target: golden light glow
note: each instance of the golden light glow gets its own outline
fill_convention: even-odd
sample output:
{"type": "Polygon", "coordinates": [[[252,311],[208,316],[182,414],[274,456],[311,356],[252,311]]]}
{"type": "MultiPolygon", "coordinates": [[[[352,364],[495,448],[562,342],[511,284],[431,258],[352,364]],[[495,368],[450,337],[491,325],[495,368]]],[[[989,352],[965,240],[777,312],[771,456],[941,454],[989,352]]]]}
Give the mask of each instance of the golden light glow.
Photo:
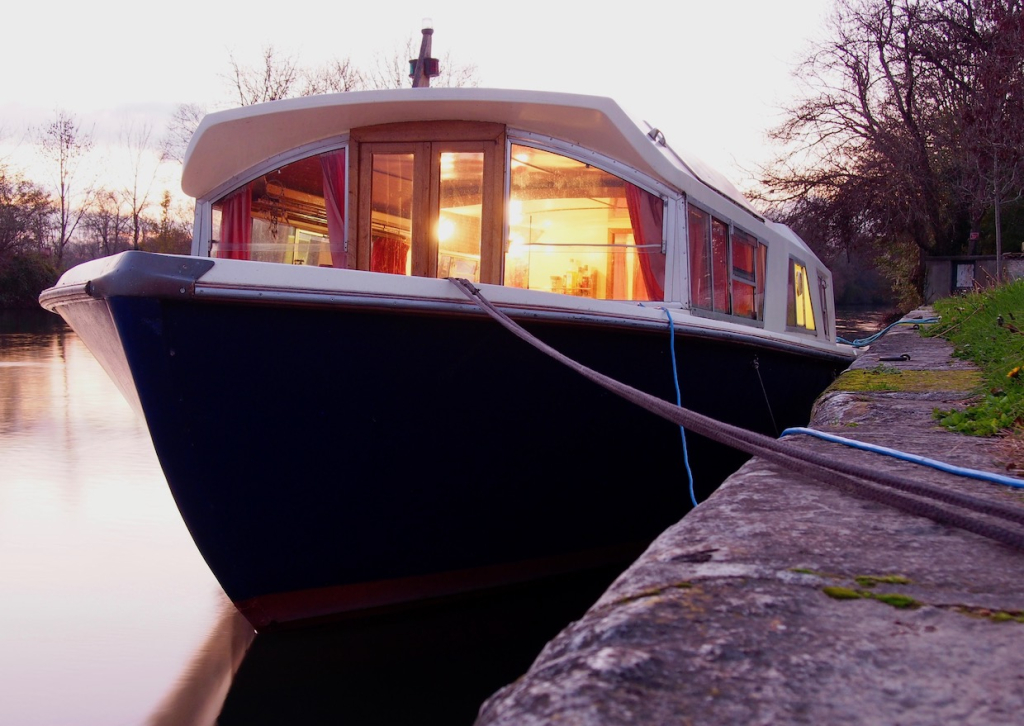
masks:
{"type": "Polygon", "coordinates": [[[442,214],[439,218],[437,233],[438,240],[443,243],[449,240],[454,236],[456,228],[455,222],[448,216],[442,214]]]}
{"type": "Polygon", "coordinates": [[[508,214],[509,224],[513,226],[521,224],[523,216],[522,211],[523,208],[521,200],[511,199],[508,204],[508,214]]]}

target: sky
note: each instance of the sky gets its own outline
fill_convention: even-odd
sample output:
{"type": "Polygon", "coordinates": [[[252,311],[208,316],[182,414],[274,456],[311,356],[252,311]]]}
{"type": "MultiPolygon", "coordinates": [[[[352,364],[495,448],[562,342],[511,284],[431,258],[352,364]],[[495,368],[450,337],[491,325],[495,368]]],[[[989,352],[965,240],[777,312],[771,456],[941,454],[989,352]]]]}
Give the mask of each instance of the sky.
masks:
{"type": "MultiPolygon", "coordinates": [[[[770,157],[765,134],[779,119],[779,108],[797,93],[792,71],[822,32],[833,0],[723,0],[716,2],[685,0],[614,4],[521,0],[510,5],[460,1],[299,4],[255,2],[244,4],[190,0],[152,4],[129,0],[99,0],[56,7],[46,3],[17,3],[5,10],[5,39],[0,54],[0,161],[27,170],[30,177],[46,181],[32,170],[35,157],[29,130],[47,122],[59,108],[72,113],[95,138],[96,154],[110,161],[98,174],[115,174],[115,157],[127,155],[117,140],[126,122],[149,123],[159,137],[178,103],[199,103],[211,110],[230,106],[231,92],[226,78],[232,57],[243,64],[257,64],[266,45],[309,66],[334,58],[351,58],[357,66],[369,67],[377,54],[390,55],[411,35],[418,40],[424,17],[433,21],[433,55],[476,66],[480,86],[583,93],[612,97],[631,114],[663,130],[670,145],[695,154],[742,187],[747,186],[751,170],[770,157]]],[[[180,194],[180,167],[163,167],[159,183],[180,194]]]]}

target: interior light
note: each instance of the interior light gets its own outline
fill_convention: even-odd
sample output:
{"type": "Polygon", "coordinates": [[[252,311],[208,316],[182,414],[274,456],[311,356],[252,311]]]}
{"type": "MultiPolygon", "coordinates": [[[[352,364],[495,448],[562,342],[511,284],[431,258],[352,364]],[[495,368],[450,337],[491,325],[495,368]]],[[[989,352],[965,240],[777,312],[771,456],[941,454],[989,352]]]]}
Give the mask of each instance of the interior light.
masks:
{"type": "Polygon", "coordinates": [[[522,201],[513,199],[509,201],[508,210],[509,225],[519,225],[522,221],[522,201]]]}
{"type": "Polygon", "coordinates": [[[456,161],[455,154],[451,153],[444,153],[441,155],[440,166],[441,179],[445,180],[449,180],[455,177],[456,165],[456,161]]]}
{"type": "Polygon", "coordinates": [[[442,215],[439,220],[438,225],[438,240],[441,242],[445,242],[452,238],[455,232],[455,224],[449,217],[442,215]]]}

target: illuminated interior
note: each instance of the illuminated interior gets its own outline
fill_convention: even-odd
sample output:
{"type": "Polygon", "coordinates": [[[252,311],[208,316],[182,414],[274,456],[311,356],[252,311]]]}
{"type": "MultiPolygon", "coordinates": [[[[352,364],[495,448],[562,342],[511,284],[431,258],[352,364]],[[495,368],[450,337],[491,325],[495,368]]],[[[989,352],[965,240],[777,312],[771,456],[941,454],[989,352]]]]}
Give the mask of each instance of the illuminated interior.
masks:
{"type": "MultiPolygon", "coordinates": [[[[591,163],[523,143],[505,144],[501,129],[498,141],[434,141],[418,127],[400,127],[365,137],[353,137],[348,147],[295,161],[262,175],[214,203],[212,256],[287,264],[361,269],[390,274],[453,277],[587,298],[638,301],[663,301],[665,280],[664,199],[591,163]]],[[[698,206],[686,204],[691,308],[751,320],[763,320],[767,246],[755,237],[698,206]]],[[[789,320],[792,327],[815,330],[805,267],[795,262],[790,272],[789,320]]]]}
{"type": "Polygon", "coordinates": [[[372,153],[370,208],[370,271],[411,275],[411,256],[413,228],[414,186],[414,155],[410,153],[372,153]]]}
{"type": "Polygon", "coordinates": [[[809,331],[815,331],[814,311],[806,267],[795,260],[790,260],[788,285],[787,325],[809,331]]]}
{"type": "Polygon", "coordinates": [[[510,194],[507,213],[509,233],[505,260],[504,283],[510,286],[601,299],[642,300],[662,299],[661,291],[648,289],[663,283],[664,258],[660,223],[655,237],[638,247],[627,196],[627,182],[589,164],[547,151],[514,144],[511,151],[510,194]],[[661,279],[651,285],[652,274],[644,275],[644,260],[659,257],[661,279]]]}
{"type": "Polygon", "coordinates": [[[334,237],[336,252],[343,243],[343,228],[331,235],[325,196],[325,169],[323,160],[332,154],[305,158],[271,171],[225,197],[213,205],[213,241],[211,251],[212,256],[265,262],[326,267],[335,266],[337,260],[333,259],[331,242],[334,237]]]}
{"type": "Polygon", "coordinates": [[[436,278],[458,277],[478,281],[482,239],[483,181],[484,155],[479,152],[444,152],[439,155],[439,210],[436,233],[438,248],[436,278]]]}

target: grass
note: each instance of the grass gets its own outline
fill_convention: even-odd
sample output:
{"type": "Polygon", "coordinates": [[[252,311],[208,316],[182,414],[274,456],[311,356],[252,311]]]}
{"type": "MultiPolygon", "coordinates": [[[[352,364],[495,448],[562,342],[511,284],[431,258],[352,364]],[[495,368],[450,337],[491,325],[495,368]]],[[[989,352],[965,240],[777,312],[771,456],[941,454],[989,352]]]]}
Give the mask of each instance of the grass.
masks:
{"type": "Polygon", "coordinates": [[[944,337],[953,344],[956,356],[974,363],[981,369],[981,384],[976,388],[977,396],[966,407],[935,411],[935,415],[942,425],[951,430],[975,436],[1006,436],[1010,442],[1024,443],[1024,279],[1006,285],[937,301],[933,306],[942,321],[922,331],[923,335],[944,337]]]}

